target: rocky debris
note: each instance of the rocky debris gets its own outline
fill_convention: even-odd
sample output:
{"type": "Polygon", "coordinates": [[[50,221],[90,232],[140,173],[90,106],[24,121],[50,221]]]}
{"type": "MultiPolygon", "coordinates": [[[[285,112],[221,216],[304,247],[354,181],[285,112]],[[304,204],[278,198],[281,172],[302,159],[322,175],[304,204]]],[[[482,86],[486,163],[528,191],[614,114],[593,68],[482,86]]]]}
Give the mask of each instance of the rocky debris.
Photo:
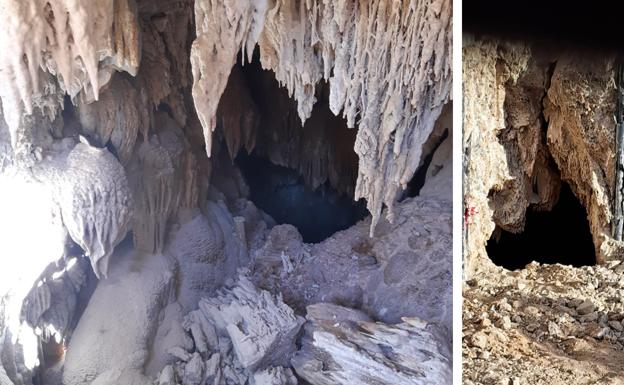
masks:
{"type": "Polygon", "coordinates": [[[280,295],[275,296],[266,291],[259,291],[247,277],[240,276],[237,285],[232,289],[214,298],[202,299],[199,304],[200,310],[214,325],[219,333],[226,332],[232,342],[236,357],[244,368],[252,371],[272,365],[284,365],[286,360],[295,349],[294,340],[304,320],[295,315],[291,308],[284,304],[280,295]]]}
{"type": "Polygon", "coordinates": [[[448,330],[450,341],[452,297],[451,207],[446,200],[429,197],[407,198],[396,206],[396,221],[392,224],[383,219],[379,224],[376,236],[369,239],[370,217],[346,230],[338,232],[319,244],[305,244],[294,227],[287,225],[275,226],[269,233],[263,246],[252,252],[252,278],[257,285],[270,291],[283,293],[285,302],[302,314],[306,306],[321,302],[331,302],[350,307],[363,309],[376,319],[389,323],[399,323],[402,316],[413,316],[439,324],[448,330]],[[282,252],[289,262],[286,270],[281,256],[282,252]]]}
{"type": "Polygon", "coordinates": [[[314,385],[362,384],[450,384],[452,380],[452,367],[449,354],[450,347],[437,331],[435,326],[416,318],[405,317],[402,323],[393,325],[369,322],[367,316],[355,310],[329,304],[320,303],[308,307],[307,321],[301,347],[292,360],[293,367],[299,376],[314,385]]]}
{"type": "Polygon", "coordinates": [[[298,383],[297,379],[290,369],[281,367],[271,367],[264,370],[255,373],[250,383],[252,385],[297,385],[298,383]]]}
{"type": "Polygon", "coordinates": [[[624,304],[621,300],[624,294],[624,281],[621,277],[622,263],[611,262],[605,266],[590,266],[575,268],[569,266],[529,264],[525,269],[512,272],[501,269],[480,275],[478,280],[468,280],[464,285],[463,336],[462,344],[464,379],[467,384],[508,384],[514,378],[521,383],[540,384],[597,383],[615,384],[624,374],[621,363],[624,358],[624,304]]]}
{"type": "Polygon", "coordinates": [[[297,381],[290,369],[290,358],[295,350],[295,340],[303,321],[282,301],[281,296],[257,289],[247,277],[241,274],[233,288],[221,290],[215,297],[202,299],[199,303],[199,309],[190,312],[185,318],[183,326],[194,342],[192,351],[178,346],[168,352],[178,360],[171,365],[166,366],[159,375],[159,385],[170,384],[197,385],[206,383],[217,384],[242,384],[247,383],[259,385],[296,385],[297,381]]]}

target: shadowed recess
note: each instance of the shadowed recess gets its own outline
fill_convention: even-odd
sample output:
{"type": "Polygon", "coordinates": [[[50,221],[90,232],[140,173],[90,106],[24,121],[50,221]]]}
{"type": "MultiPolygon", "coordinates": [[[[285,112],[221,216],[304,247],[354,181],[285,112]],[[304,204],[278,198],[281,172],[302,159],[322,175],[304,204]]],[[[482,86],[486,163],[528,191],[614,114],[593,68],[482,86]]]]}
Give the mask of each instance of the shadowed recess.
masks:
{"type": "Polygon", "coordinates": [[[235,160],[249,186],[251,200],[280,224],[286,223],[294,225],[300,232],[305,242],[313,243],[320,242],[338,231],[346,229],[365,217],[368,213],[363,200],[356,202],[347,196],[339,193],[326,183],[313,190],[305,184],[302,177],[295,171],[288,168],[275,165],[266,159],[253,155],[247,155],[243,150],[235,160]]]}
{"type": "Polygon", "coordinates": [[[533,261],[550,264],[558,263],[578,267],[596,264],[595,251],[586,212],[567,184],[563,182],[559,200],[551,212],[539,212],[528,209],[524,233],[514,234],[497,228],[487,245],[487,251],[489,256],[496,265],[512,270],[522,268],[533,261]]]}

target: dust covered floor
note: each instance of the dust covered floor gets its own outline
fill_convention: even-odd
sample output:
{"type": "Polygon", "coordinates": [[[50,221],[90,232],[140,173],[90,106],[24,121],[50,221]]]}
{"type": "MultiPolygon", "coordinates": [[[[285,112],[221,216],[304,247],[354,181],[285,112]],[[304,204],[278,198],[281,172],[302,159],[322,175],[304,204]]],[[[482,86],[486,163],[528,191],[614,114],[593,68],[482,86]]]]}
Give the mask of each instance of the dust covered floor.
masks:
{"type": "Polygon", "coordinates": [[[569,266],[530,264],[524,269],[512,272],[496,267],[465,283],[463,289],[463,327],[462,332],[463,384],[620,384],[624,383],[624,280],[624,263],[612,262],[604,266],[589,266],[574,268],[569,266]]]}

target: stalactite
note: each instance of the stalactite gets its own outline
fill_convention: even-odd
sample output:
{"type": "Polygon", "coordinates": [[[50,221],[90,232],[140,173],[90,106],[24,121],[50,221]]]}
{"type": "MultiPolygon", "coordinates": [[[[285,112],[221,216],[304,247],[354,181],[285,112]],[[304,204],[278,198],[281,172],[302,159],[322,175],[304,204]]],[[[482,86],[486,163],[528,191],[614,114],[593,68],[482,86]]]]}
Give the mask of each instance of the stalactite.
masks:
{"type": "Polygon", "coordinates": [[[263,67],[274,71],[277,79],[298,102],[298,114],[303,123],[310,117],[315,100],[315,84],[324,79],[330,82],[330,106],[335,115],[342,112],[351,128],[359,119],[359,129],[355,149],[359,157],[359,175],[354,198],[365,197],[374,219],[371,232],[377,223],[383,204],[392,207],[399,189],[406,186],[420,161],[422,145],[431,132],[443,106],[449,99],[451,76],[450,72],[451,6],[447,0],[421,1],[406,1],[394,6],[389,1],[321,3],[316,1],[298,2],[279,0],[269,10],[246,3],[245,7],[229,7],[225,4],[213,9],[212,1],[196,1],[197,39],[194,43],[192,61],[194,72],[194,97],[209,149],[215,124],[216,104],[225,87],[223,78],[228,75],[239,50],[249,51],[259,37],[260,56],[263,67]]]}
{"type": "Polygon", "coordinates": [[[14,146],[22,113],[31,114],[33,106],[37,104],[34,96],[39,93],[50,93],[45,72],[56,76],[63,92],[73,97],[84,88],[88,99],[97,100],[100,88],[107,83],[114,70],[123,70],[135,76],[140,60],[138,28],[135,11],[128,1],[98,0],[85,3],[68,0],[45,1],[39,0],[25,2],[18,0],[5,0],[3,4],[3,11],[0,16],[0,24],[4,26],[6,32],[0,40],[0,50],[11,53],[0,60],[0,79],[5,86],[0,89],[0,97],[3,102],[5,118],[11,130],[14,146]]]}

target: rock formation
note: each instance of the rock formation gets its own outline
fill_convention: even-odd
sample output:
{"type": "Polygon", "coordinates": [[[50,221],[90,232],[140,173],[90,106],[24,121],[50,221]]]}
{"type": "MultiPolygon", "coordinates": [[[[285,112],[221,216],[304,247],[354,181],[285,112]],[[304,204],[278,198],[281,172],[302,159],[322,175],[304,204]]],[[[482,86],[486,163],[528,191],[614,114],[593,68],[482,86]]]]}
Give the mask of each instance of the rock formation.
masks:
{"type": "Polygon", "coordinates": [[[373,229],[384,204],[392,206],[400,187],[404,188],[415,171],[421,156],[421,149],[450,94],[450,62],[451,22],[450,2],[442,0],[403,3],[395,8],[383,0],[359,4],[340,2],[334,5],[317,2],[297,4],[289,1],[279,1],[269,10],[266,2],[240,4],[230,8],[217,0],[196,1],[195,11],[197,34],[191,55],[194,76],[193,95],[206,140],[206,148],[210,151],[216,120],[217,102],[225,89],[226,81],[240,51],[243,60],[251,55],[254,45],[258,42],[263,68],[274,70],[276,79],[288,89],[290,95],[298,102],[297,109],[302,123],[310,117],[315,100],[314,88],[322,78],[330,83],[330,108],[336,115],[342,111],[350,127],[355,127],[356,115],[360,114],[355,151],[359,156],[359,172],[355,198],[365,197],[374,219],[373,229]],[[405,46],[394,46],[391,41],[406,41],[405,46]],[[369,89],[384,91],[368,94],[369,89]]]}
{"type": "Polygon", "coordinates": [[[307,305],[332,302],[368,312],[372,337],[351,329],[344,343],[359,343],[386,370],[400,364],[396,379],[407,383],[448,382],[451,311],[451,138],[451,0],[376,0],[371,2],[160,0],[31,1],[5,0],[0,20],[8,32],[0,41],[0,159],[0,253],[20,262],[14,267],[0,266],[0,381],[1,385],[146,384],[260,384],[293,385],[301,381],[290,360],[297,350],[307,305]],[[270,198],[288,200],[303,186],[348,214],[361,197],[361,217],[330,213],[350,220],[319,244],[304,243],[297,227],[277,221],[257,206],[240,160],[243,153],[289,170],[285,181],[275,173],[275,182],[293,188],[270,198]],[[426,179],[421,196],[404,191],[418,168],[426,179]],[[380,354],[371,344],[376,337],[390,338],[380,354]],[[410,342],[396,344],[395,335],[408,335],[410,342]],[[438,334],[420,326],[415,317],[426,321],[438,334]],[[415,353],[418,358],[405,361],[402,355],[415,353]]]}
{"type": "Polygon", "coordinates": [[[491,38],[481,38],[470,42],[464,47],[465,101],[465,119],[464,152],[466,159],[464,174],[467,182],[464,195],[465,229],[465,260],[469,274],[489,264],[484,247],[496,228],[515,233],[523,232],[527,210],[550,211],[557,201],[562,182],[567,183],[586,211],[598,261],[620,257],[623,245],[611,237],[611,224],[613,213],[615,158],[615,124],[613,119],[616,101],[615,76],[616,68],[614,55],[591,51],[582,53],[583,60],[578,60],[579,52],[572,49],[547,50],[540,44],[512,42],[491,38]]]}
{"type": "Polygon", "coordinates": [[[425,322],[417,318],[404,318],[402,324],[390,325],[371,322],[366,315],[358,311],[329,304],[320,303],[308,307],[307,314],[308,322],[302,342],[302,347],[293,359],[294,369],[309,383],[326,385],[347,383],[356,384],[434,384],[451,382],[452,372],[448,354],[450,350],[433,328],[429,328],[425,322]]]}

